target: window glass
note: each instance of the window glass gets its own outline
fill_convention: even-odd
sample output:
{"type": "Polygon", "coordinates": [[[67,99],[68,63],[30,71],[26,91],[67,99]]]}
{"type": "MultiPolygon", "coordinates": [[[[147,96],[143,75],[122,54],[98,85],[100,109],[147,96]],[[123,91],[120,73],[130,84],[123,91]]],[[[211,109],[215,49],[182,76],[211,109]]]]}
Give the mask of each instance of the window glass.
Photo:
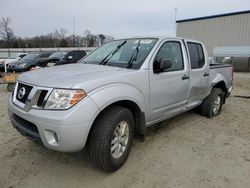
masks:
{"type": "Polygon", "coordinates": [[[199,58],[199,67],[202,68],[204,66],[205,62],[205,60],[203,50],[201,45],[200,44],[196,44],[198,50],[199,58]]]}
{"type": "Polygon", "coordinates": [[[187,43],[190,57],[191,64],[191,68],[194,69],[202,68],[204,66],[205,62],[204,54],[201,44],[193,43],[189,42],[187,43]]]}
{"type": "Polygon", "coordinates": [[[168,41],[170,42],[165,42],[161,47],[156,56],[154,61],[159,61],[165,59],[170,60],[172,64],[173,65],[169,68],[164,71],[172,71],[183,70],[184,68],[183,57],[182,52],[181,45],[179,42],[171,41],[172,42],[168,41]]]}
{"type": "Polygon", "coordinates": [[[123,68],[139,69],[156,43],[158,39],[150,38],[139,38],[137,39],[131,39],[112,41],[108,43],[105,44],[88,55],[81,60],[80,63],[93,64],[99,64],[101,63],[105,65],[111,66],[115,66],[123,68]]]}

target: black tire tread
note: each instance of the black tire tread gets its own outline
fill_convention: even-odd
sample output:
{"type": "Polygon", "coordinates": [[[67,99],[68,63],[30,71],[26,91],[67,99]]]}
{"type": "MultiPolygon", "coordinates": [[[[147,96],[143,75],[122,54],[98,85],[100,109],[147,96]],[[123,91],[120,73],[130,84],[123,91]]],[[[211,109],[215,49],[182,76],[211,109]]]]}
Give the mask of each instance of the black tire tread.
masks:
{"type": "Polygon", "coordinates": [[[88,150],[90,157],[91,162],[98,168],[104,171],[108,172],[112,172],[118,169],[117,167],[113,165],[110,161],[109,154],[110,156],[110,147],[105,147],[110,144],[110,138],[106,136],[114,133],[111,125],[115,123],[116,116],[117,117],[122,114],[125,114],[133,120],[133,116],[131,112],[126,108],[118,106],[112,106],[112,107],[108,109],[97,118],[99,119],[96,120],[90,133],[88,144],[88,150]]]}
{"type": "MultiPolygon", "coordinates": [[[[220,114],[221,108],[220,109],[218,114],[214,115],[212,112],[212,110],[215,98],[219,95],[223,96],[222,97],[222,101],[223,100],[225,93],[221,90],[223,89],[217,88],[213,88],[211,91],[210,95],[204,99],[201,105],[200,106],[200,111],[201,115],[205,116],[210,118],[216,116],[220,114]]],[[[222,108],[222,104],[223,104],[222,102],[221,106],[222,108]]]]}

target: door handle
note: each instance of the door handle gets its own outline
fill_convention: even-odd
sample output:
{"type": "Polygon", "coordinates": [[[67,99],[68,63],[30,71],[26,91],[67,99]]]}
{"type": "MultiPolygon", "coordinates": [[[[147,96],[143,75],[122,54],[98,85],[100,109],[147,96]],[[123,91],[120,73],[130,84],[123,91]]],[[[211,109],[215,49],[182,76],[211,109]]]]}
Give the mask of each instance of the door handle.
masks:
{"type": "Polygon", "coordinates": [[[202,75],[205,77],[209,76],[209,73],[206,72],[202,75]]]}
{"type": "Polygon", "coordinates": [[[182,77],[182,81],[183,80],[189,79],[189,76],[185,75],[182,77]]]}

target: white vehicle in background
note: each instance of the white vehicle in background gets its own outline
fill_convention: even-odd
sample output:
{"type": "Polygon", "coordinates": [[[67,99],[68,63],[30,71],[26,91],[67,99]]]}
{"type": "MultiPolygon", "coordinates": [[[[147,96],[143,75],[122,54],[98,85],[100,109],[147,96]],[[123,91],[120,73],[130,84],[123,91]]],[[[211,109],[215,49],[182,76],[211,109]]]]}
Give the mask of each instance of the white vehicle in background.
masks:
{"type": "Polygon", "coordinates": [[[11,57],[7,59],[1,59],[0,62],[0,67],[1,71],[7,72],[6,71],[6,67],[10,64],[16,61],[21,59],[29,53],[13,53],[15,54],[11,55],[11,57]]]}
{"type": "Polygon", "coordinates": [[[213,58],[214,57],[208,57],[208,60],[209,64],[215,64],[215,62],[213,58]]]}

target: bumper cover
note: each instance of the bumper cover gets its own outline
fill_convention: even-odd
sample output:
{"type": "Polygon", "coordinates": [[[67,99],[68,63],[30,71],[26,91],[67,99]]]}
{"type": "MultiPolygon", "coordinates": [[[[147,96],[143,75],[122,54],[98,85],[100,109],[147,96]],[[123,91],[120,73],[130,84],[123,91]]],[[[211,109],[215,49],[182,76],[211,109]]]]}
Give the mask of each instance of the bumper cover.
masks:
{"type": "Polygon", "coordinates": [[[27,137],[33,141],[37,143],[42,143],[46,147],[56,150],[66,152],[74,152],[79,151],[84,148],[88,135],[90,129],[93,123],[95,118],[99,112],[98,108],[92,100],[91,98],[87,97],[85,98],[75,106],[68,110],[55,111],[51,110],[46,110],[32,109],[27,112],[15,105],[12,101],[12,97],[10,95],[8,107],[10,119],[13,126],[23,135],[27,137]]]}

